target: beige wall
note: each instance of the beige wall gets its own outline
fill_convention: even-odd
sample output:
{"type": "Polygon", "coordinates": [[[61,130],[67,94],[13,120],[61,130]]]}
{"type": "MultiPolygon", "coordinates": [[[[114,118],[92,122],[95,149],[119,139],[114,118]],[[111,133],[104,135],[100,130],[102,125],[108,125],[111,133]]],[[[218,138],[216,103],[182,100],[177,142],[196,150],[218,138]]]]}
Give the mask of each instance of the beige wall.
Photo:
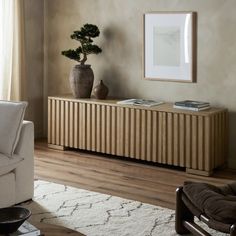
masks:
{"type": "Polygon", "coordinates": [[[74,62],[60,55],[61,50],[77,46],[69,37],[73,30],[79,29],[85,23],[93,23],[98,25],[101,31],[101,37],[96,41],[103,49],[103,54],[90,56],[89,61],[92,65],[95,75],[95,84],[102,78],[110,89],[110,95],[115,96],[149,98],[154,98],[166,101],[175,101],[185,99],[192,99],[209,101],[215,106],[227,107],[230,112],[230,166],[236,167],[236,81],[236,33],[235,28],[236,16],[235,12],[236,6],[236,0],[111,0],[45,0],[45,92],[51,95],[70,93],[68,78],[69,71],[74,62]],[[142,80],[142,40],[143,34],[142,19],[144,12],[157,11],[184,11],[194,11],[198,12],[198,48],[197,83],[192,84],[142,80]]]}
{"type": "Polygon", "coordinates": [[[39,137],[43,136],[43,41],[44,29],[43,25],[44,19],[44,2],[40,0],[24,0],[25,22],[25,26],[26,60],[26,70],[27,88],[27,92],[28,100],[29,104],[27,110],[27,119],[34,121],[35,129],[35,136],[39,137]]]}

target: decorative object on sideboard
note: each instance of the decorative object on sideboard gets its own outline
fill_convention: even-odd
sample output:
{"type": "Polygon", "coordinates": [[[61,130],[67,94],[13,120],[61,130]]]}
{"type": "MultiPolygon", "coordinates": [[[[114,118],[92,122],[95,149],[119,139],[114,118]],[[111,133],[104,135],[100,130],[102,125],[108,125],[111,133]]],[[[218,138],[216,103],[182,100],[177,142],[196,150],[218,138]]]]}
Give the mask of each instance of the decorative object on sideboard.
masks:
{"type": "Polygon", "coordinates": [[[100,83],[94,88],[93,93],[94,91],[94,96],[98,99],[106,99],[107,95],[108,95],[109,91],[108,87],[104,84],[102,80],[100,80],[100,83]]]}
{"type": "Polygon", "coordinates": [[[139,106],[150,107],[160,105],[164,103],[164,102],[156,100],[140,99],[125,99],[127,100],[122,100],[117,102],[117,104],[124,105],[130,105],[139,106]]]}
{"type": "Polygon", "coordinates": [[[194,111],[200,111],[207,110],[211,108],[209,102],[205,102],[189,100],[183,100],[185,101],[181,101],[175,102],[173,107],[177,109],[180,109],[194,111]]]}
{"type": "Polygon", "coordinates": [[[90,98],[93,85],[94,77],[93,71],[90,65],[84,63],[87,61],[87,56],[90,54],[98,54],[102,52],[101,48],[93,43],[93,38],[98,37],[100,32],[97,26],[92,24],[86,24],[78,31],[74,31],[70,38],[79,41],[81,45],[75,50],[70,50],[62,51],[62,55],[67,57],[80,63],[79,65],[75,65],[72,69],[70,75],[70,84],[73,94],[75,98],[90,98]]]}
{"type": "Polygon", "coordinates": [[[92,70],[90,65],[76,65],[71,69],[69,80],[73,95],[76,98],[90,98],[93,85],[94,77],[93,70],[92,70]]]}

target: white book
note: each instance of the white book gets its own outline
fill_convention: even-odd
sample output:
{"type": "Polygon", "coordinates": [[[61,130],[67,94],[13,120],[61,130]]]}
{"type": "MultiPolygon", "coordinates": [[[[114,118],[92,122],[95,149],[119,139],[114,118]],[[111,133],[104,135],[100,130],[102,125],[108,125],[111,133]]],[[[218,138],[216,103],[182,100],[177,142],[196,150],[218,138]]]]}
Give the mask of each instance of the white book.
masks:
{"type": "Polygon", "coordinates": [[[137,99],[128,99],[126,100],[122,100],[117,102],[117,104],[126,105],[133,105],[134,103],[137,99]]]}
{"type": "Polygon", "coordinates": [[[149,107],[156,106],[164,103],[161,101],[154,100],[142,99],[128,99],[126,100],[118,101],[117,104],[126,105],[144,106],[149,107]]]}
{"type": "Polygon", "coordinates": [[[10,236],[39,236],[40,234],[40,230],[38,229],[27,221],[25,221],[18,229],[17,231],[11,234],[8,235],[10,236]]]}
{"type": "Polygon", "coordinates": [[[173,107],[177,109],[180,109],[194,111],[200,111],[207,110],[211,108],[210,106],[199,108],[190,107],[180,106],[174,105],[173,107]]]}

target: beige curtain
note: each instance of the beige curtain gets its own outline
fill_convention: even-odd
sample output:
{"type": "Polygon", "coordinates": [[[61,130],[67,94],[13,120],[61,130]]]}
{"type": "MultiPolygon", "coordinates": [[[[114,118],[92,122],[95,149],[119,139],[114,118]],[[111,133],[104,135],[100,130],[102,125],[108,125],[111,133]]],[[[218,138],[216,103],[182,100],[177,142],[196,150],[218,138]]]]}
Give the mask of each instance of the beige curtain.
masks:
{"type": "Polygon", "coordinates": [[[15,0],[14,15],[14,24],[13,45],[13,54],[12,75],[11,82],[10,95],[10,99],[13,100],[27,100],[27,95],[25,65],[25,42],[24,37],[25,33],[24,28],[24,0],[15,0]]]}
{"type": "Polygon", "coordinates": [[[0,3],[0,52],[1,56],[0,63],[0,99],[11,100],[27,100],[27,93],[25,73],[25,58],[24,35],[24,0],[1,0],[0,3]]]}
{"type": "Polygon", "coordinates": [[[14,7],[14,0],[1,0],[0,3],[0,99],[9,99],[10,97],[10,90],[11,84],[12,70],[13,48],[13,35],[14,15],[13,11],[14,7]]]}

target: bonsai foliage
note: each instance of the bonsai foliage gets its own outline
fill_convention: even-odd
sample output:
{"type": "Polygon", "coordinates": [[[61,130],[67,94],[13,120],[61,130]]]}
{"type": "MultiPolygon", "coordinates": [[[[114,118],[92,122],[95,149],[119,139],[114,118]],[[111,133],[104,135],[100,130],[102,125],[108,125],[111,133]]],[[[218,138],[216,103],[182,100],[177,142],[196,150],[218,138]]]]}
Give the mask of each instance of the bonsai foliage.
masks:
{"type": "Polygon", "coordinates": [[[98,37],[100,33],[100,32],[97,26],[92,24],[86,24],[78,31],[74,31],[72,35],[71,34],[71,38],[76,40],[80,42],[81,46],[80,46],[74,50],[70,49],[65,51],[62,51],[62,55],[63,55],[69,58],[78,62],[82,65],[84,65],[87,60],[87,56],[90,54],[97,54],[102,52],[102,49],[93,43],[93,39],[92,38],[98,37]]]}

